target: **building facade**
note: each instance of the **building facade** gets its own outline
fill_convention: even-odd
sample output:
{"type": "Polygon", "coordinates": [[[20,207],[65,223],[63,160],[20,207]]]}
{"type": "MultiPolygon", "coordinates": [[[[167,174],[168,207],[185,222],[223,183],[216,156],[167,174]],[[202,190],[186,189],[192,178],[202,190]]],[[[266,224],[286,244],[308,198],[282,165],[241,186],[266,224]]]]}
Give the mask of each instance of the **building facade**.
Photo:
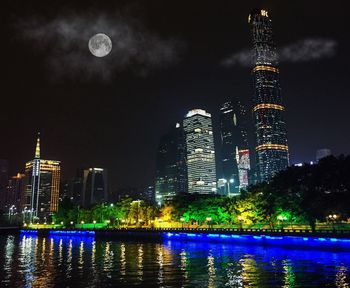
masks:
{"type": "Polygon", "coordinates": [[[40,138],[38,136],[34,159],[26,163],[25,168],[25,190],[23,210],[26,221],[29,217],[30,221],[45,220],[55,212],[58,210],[60,182],[60,161],[40,159],[40,138]]]}
{"type": "Polygon", "coordinates": [[[236,100],[232,100],[224,103],[220,108],[221,155],[222,173],[223,186],[226,195],[235,194],[239,193],[241,189],[245,189],[249,185],[248,176],[250,169],[250,154],[248,142],[248,138],[247,125],[248,127],[247,111],[240,101],[236,100]]]}
{"type": "Polygon", "coordinates": [[[267,181],[276,173],[287,168],[289,164],[289,156],[286,129],[286,124],[284,118],[284,113],[285,109],[282,102],[281,90],[279,78],[279,71],[277,58],[277,54],[273,38],[272,26],[272,22],[266,10],[254,10],[249,16],[248,21],[251,27],[254,49],[254,55],[255,65],[252,71],[254,87],[254,99],[253,114],[255,123],[256,153],[257,169],[259,181],[267,181]]]}
{"type": "Polygon", "coordinates": [[[103,203],[108,201],[107,170],[103,168],[89,168],[84,170],[83,175],[83,189],[81,197],[82,201],[82,207],[90,207],[94,205],[103,203]]]}
{"type": "Polygon", "coordinates": [[[5,211],[7,209],[6,204],[6,189],[8,182],[8,161],[4,159],[0,159],[0,210],[4,210],[5,211]]]}
{"type": "Polygon", "coordinates": [[[177,123],[175,127],[171,128],[169,132],[161,137],[157,151],[156,164],[155,198],[156,203],[160,206],[165,202],[171,200],[180,193],[187,193],[187,176],[186,153],[186,146],[184,130],[181,124],[177,123]]]}
{"type": "Polygon", "coordinates": [[[183,122],[184,129],[186,137],[187,163],[187,171],[188,193],[209,194],[213,194],[217,193],[216,182],[216,173],[215,150],[211,114],[201,109],[195,109],[188,112],[183,122]]]}
{"type": "Polygon", "coordinates": [[[12,176],[8,181],[8,183],[6,195],[6,205],[9,209],[11,207],[16,208],[17,213],[21,212],[22,203],[24,202],[23,195],[24,197],[24,184],[25,174],[18,173],[16,176],[12,176]]]}

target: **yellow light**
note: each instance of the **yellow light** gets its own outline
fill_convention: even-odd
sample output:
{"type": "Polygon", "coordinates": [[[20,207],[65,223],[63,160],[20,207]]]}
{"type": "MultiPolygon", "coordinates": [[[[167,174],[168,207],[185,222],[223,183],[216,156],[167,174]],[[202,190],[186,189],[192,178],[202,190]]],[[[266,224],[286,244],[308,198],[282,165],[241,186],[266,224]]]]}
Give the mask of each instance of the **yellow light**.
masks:
{"type": "Polygon", "coordinates": [[[277,68],[269,66],[263,65],[260,65],[256,66],[253,70],[253,72],[260,71],[268,71],[272,72],[279,73],[279,70],[277,68]]]}
{"type": "Polygon", "coordinates": [[[93,224],[96,224],[96,220],[93,220],[93,224]]]}
{"type": "Polygon", "coordinates": [[[256,151],[267,150],[271,149],[272,150],[284,150],[288,151],[288,147],[287,145],[273,144],[264,144],[260,145],[256,147],[256,151]]]}
{"type": "Polygon", "coordinates": [[[260,109],[272,109],[284,111],[284,107],[282,105],[272,104],[260,104],[256,105],[253,109],[254,113],[255,112],[260,109]]]}

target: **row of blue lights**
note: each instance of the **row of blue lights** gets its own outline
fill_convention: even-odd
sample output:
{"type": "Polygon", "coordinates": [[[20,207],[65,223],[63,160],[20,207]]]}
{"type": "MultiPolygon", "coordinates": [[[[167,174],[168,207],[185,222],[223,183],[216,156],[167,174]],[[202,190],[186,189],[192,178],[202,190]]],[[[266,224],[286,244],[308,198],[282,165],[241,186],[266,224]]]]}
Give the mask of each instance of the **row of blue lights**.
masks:
{"type": "Polygon", "coordinates": [[[248,235],[219,234],[190,233],[163,233],[163,237],[168,239],[191,240],[211,241],[250,242],[260,243],[267,242],[286,245],[295,244],[293,245],[304,244],[316,246],[325,244],[338,243],[344,245],[344,244],[350,247],[350,239],[332,238],[309,237],[287,236],[276,236],[262,235],[258,236],[248,235]]]}
{"type": "Polygon", "coordinates": [[[34,235],[38,234],[38,230],[35,230],[28,229],[24,230],[20,230],[21,234],[36,234],[34,235]]]}
{"type": "Polygon", "coordinates": [[[76,230],[50,230],[49,233],[49,235],[67,235],[72,236],[70,235],[83,236],[95,236],[95,231],[85,231],[87,230],[82,231],[76,230]]]}

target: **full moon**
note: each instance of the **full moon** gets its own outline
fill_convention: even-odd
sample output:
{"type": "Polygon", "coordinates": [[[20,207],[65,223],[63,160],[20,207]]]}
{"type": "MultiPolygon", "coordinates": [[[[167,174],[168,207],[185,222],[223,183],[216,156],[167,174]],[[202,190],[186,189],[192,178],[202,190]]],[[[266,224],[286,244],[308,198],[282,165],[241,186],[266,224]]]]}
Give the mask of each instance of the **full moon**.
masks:
{"type": "Polygon", "coordinates": [[[88,46],[90,51],[94,56],[99,57],[104,57],[110,53],[112,49],[112,43],[111,39],[105,34],[103,33],[99,33],[94,35],[89,39],[88,46]]]}

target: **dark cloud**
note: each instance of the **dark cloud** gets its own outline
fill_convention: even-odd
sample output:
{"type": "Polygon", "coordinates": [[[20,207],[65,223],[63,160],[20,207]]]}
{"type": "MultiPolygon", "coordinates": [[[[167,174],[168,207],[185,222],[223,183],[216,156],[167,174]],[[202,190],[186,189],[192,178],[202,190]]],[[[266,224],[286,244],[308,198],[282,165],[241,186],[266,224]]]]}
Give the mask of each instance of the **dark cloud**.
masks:
{"type": "Polygon", "coordinates": [[[184,46],[182,42],[176,39],[163,39],[145,28],[141,23],[132,18],[117,13],[113,15],[100,14],[96,15],[85,15],[72,14],[65,16],[61,16],[49,21],[42,19],[34,18],[19,22],[15,25],[23,39],[35,42],[35,47],[43,51],[50,69],[54,77],[81,77],[108,80],[117,73],[123,70],[129,69],[139,74],[145,74],[152,70],[165,67],[177,61],[184,46]],[[96,33],[106,33],[112,40],[113,48],[110,54],[102,58],[94,57],[88,50],[88,40],[96,33]]]}
{"type": "MultiPolygon", "coordinates": [[[[301,40],[281,48],[278,52],[279,62],[287,62],[292,63],[313,61],[325,58],[331,58],[336,54],[337,42],[331,39],[313,38],[301,40]]],[[[221,62],[222,66],[230,67],[234,66],[251,67],[253,64],[253,51],[250,49],[246,49],[233,54],[221,62]]]]}

